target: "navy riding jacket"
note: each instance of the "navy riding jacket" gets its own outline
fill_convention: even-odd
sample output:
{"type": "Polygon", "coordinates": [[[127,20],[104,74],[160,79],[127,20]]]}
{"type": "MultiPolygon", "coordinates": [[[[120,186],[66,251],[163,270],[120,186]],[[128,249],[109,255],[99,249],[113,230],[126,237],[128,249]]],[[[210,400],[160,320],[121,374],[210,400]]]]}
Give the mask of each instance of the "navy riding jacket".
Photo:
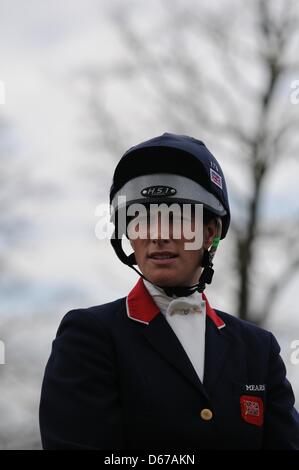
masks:
{"type": "Polygon", "coordinates": [[[291,386],[286,378],[286,370],[280,355],[279,345],[271,333],[223,312],[213,310],[206,299],[206,313],[205,365],[203,384],[199,379],[183,347],[140,279],[128,296],[110,303],[85,309],[72,310],[62,319],[46,369],[42,389],[40,408],[40,428],[44,449],[211,449],[299,449],[299,418],[294,406],[294,397],[291,386]]]}

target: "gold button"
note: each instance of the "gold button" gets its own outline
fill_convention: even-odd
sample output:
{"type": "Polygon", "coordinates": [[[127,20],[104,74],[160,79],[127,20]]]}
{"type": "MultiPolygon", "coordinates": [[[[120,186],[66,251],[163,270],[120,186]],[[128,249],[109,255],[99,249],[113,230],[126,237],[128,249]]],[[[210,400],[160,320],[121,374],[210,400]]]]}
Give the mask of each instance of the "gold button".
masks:
{"type": "Polygon", "coordinates": [[[212,419],[213,415],[212,411],[209,409],[202,409],[200,413],[201,418],[206,421],[208,421],[212,419]]]}

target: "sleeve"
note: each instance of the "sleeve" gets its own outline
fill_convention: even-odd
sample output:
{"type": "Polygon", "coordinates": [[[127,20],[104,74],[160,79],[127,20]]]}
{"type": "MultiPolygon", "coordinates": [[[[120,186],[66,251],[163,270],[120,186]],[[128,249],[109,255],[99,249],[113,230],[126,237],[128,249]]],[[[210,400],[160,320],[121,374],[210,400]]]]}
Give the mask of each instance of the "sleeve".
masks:
{"type": "Polygon", "coordinates": [[[264,449],[288,449],[299,450],[299,417],[298,413],[294,407],[295,400],[292,388],[286,377],[286,368],[282,359],[279,354],[280,348],[274,336],[271,333],[271,349],[269,361],[268,390],[266,408],[264,449]]]}
{"type": "Polygon", "coordinates": [[[43,449],[98,449],[119,449],[123,448],[121,409],[113,343],[109,332],[99,319],[86,310],[72,310],[65,316],[59,328],[45,372],[42,388],[40,406],[40,426],[43,449]]]}

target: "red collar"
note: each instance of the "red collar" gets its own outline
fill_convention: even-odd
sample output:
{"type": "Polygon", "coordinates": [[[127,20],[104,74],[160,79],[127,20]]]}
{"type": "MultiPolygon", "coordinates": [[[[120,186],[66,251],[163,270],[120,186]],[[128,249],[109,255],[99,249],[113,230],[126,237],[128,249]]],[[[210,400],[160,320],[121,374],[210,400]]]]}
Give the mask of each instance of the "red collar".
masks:
{"type": "MultiPolygon", "coordinates": [[[[127,297],[126,305],[128,317],[136,321],[147,324],[151,321],[158,315],[160,311],[158,307],[147,290],[143,282],[142,278],[139,278],[138,282],[130,292],[127,297]]],[[[205,294],[203,294],[203,299],[206,304],[206,313],[213,322],[217,327],[219,329],[225,327],[225,323],[216,313],[210,306],[205,294]]]]}

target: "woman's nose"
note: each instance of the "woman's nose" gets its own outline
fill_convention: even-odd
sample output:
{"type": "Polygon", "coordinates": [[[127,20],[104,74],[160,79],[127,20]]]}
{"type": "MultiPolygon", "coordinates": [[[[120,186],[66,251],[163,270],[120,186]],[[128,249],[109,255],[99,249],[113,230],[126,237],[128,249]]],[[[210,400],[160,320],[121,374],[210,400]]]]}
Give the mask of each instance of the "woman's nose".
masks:
{"type": "Polygon", "coordinates": [[[169,219],[161,214],[157,214],[159,215],[157,216],[150,217],[148,230],[149,238],[152,240],[168,240],[171,238],[172,234],[172,228],[169,219]]]}

